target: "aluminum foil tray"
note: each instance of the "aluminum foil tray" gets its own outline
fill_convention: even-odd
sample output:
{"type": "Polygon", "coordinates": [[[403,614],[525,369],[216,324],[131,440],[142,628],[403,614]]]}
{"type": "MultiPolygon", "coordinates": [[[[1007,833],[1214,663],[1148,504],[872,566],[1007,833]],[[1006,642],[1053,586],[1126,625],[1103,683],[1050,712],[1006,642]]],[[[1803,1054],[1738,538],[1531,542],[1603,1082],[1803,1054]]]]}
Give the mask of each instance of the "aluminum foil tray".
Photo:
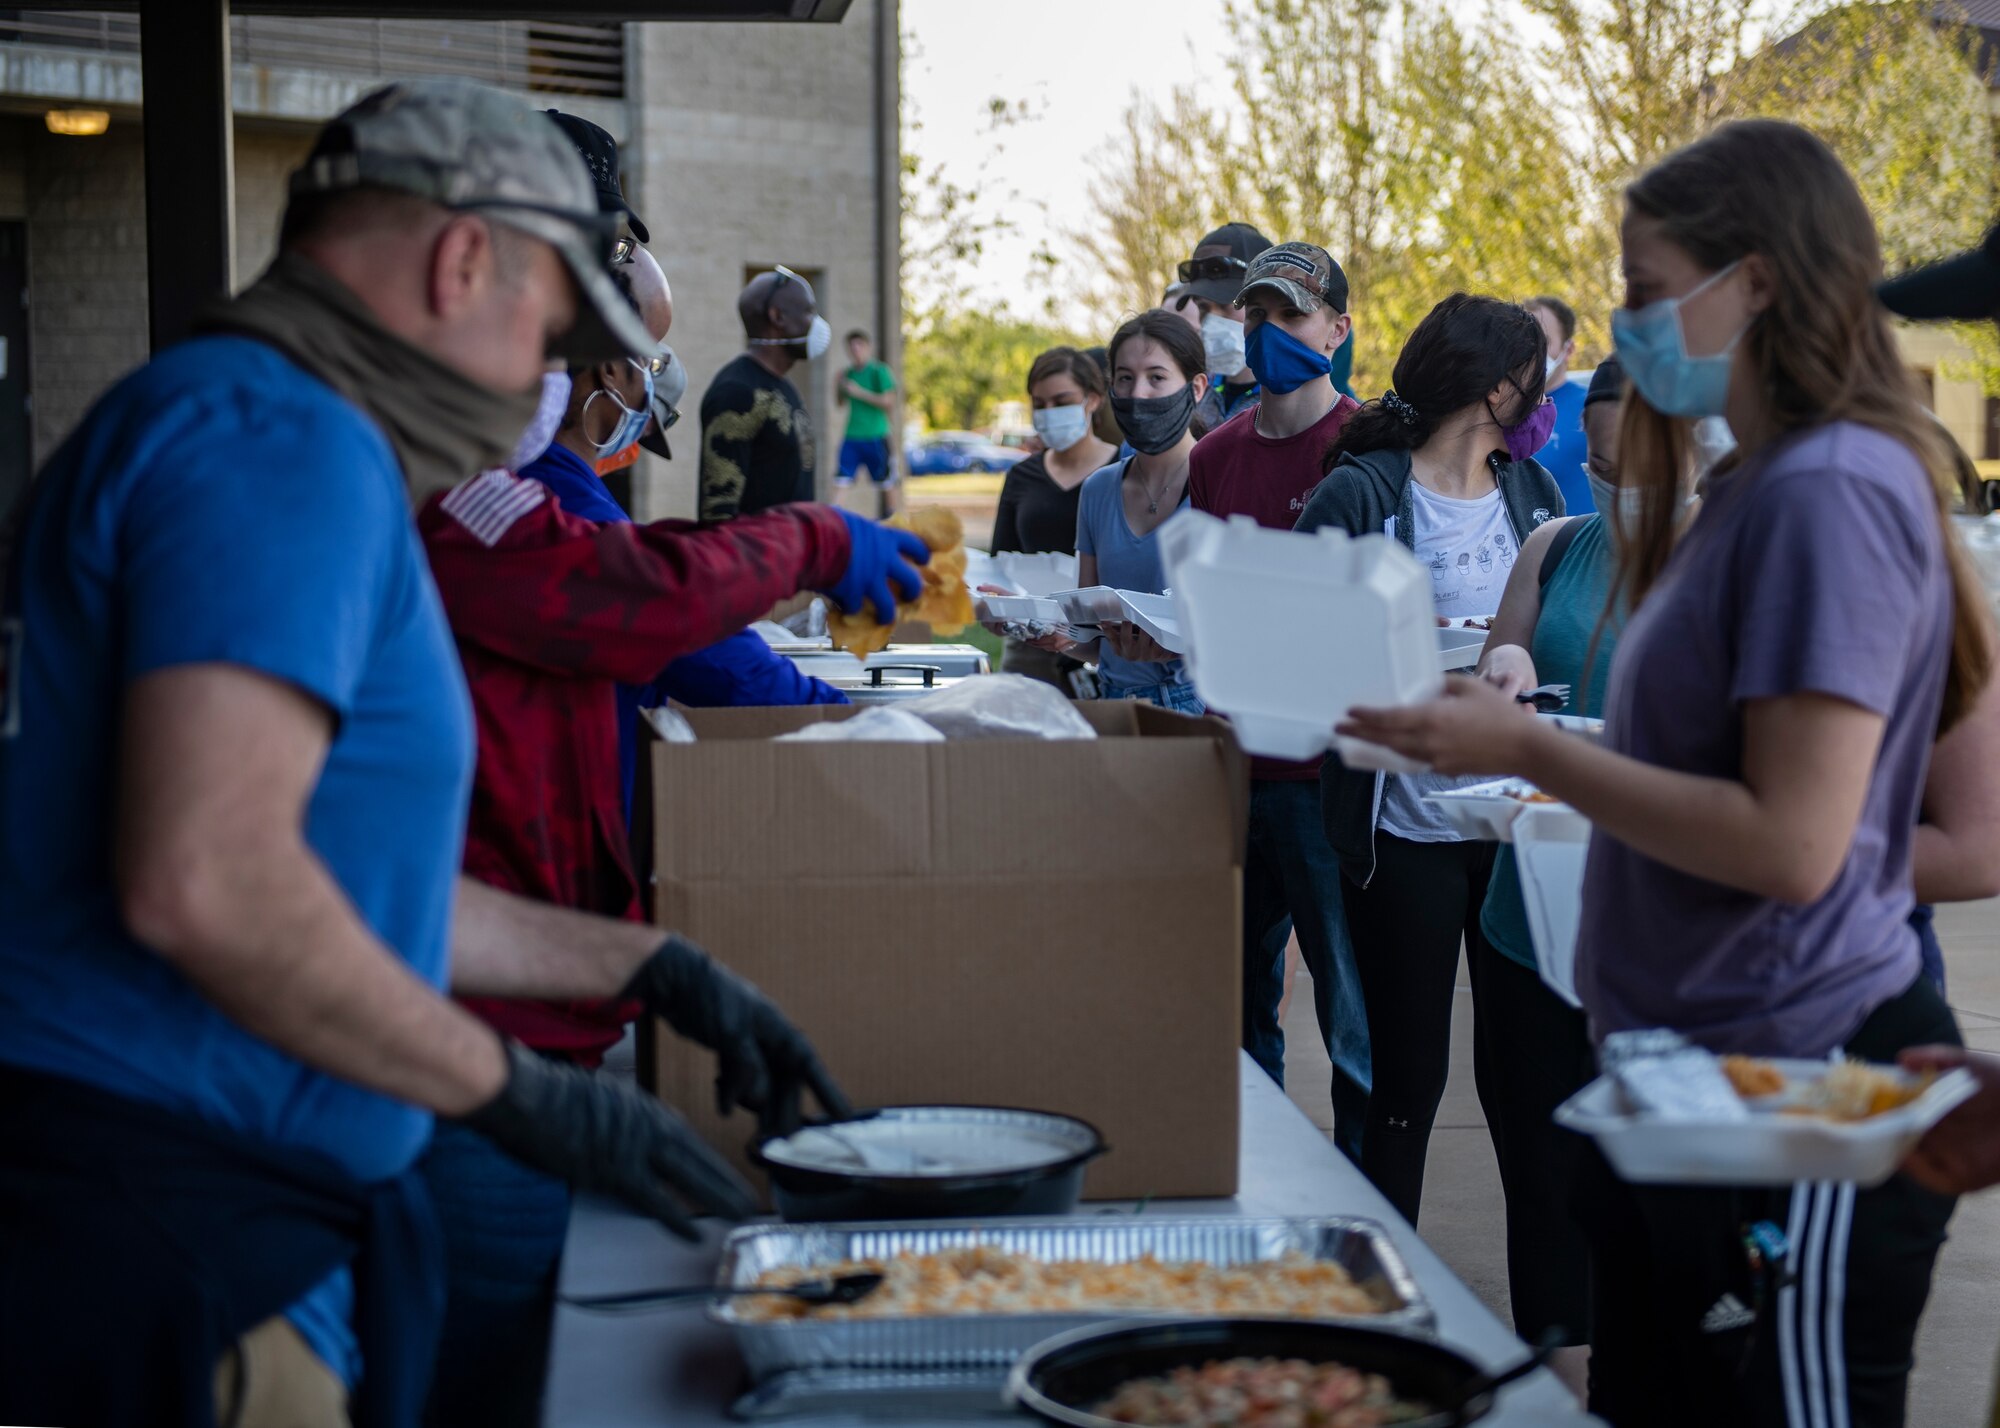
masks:
{"type": "MultiPolygon", "coordinates": [[[[723,1287],[746,1287],[771,1270],[990,1245],[1043,1260],[1129,1261],[1151,1254],[1164,1261],[1195,1261],[1224,1265],[1277,1260],[1292,1252],[1338,1263],[1386,1306],[1366,1322],[1386,1328],[1427,1334],[1435,1321],[1430,1307],[1380,1224],[1358,1218],[1234,1219],[1220,1216],[1177,1219],[1108,1215],[1076,1219],[1045,1218],[991,1221],[751,1226],[733,1231],[726,1240],[716,1282],[723,1287]]],[[[732,1329],[753,1379],[802,1369],[1004,1367],[1042,1339],[1091,1323],[1150,1316],[1130,1313],[1061,1313],[907,1319],[746,1321],[735,1299],[713,1304],[710,1318],[732,1329]]]]}

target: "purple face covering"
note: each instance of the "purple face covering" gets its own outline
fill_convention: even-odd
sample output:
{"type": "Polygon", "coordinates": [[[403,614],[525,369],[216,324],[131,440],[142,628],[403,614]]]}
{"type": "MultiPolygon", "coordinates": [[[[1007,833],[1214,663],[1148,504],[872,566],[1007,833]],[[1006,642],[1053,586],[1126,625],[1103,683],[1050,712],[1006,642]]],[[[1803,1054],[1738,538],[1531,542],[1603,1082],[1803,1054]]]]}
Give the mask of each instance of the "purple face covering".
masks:
{"type": "Polygon", "coordinates": [[[1556,409],[1552,400],[1546,399],[1522,421],[1504,430],[1508,454],[1511,461],[1518,463],[1530,459],[1546,445],[1552,433],[1556,417],[1556,409]]]}

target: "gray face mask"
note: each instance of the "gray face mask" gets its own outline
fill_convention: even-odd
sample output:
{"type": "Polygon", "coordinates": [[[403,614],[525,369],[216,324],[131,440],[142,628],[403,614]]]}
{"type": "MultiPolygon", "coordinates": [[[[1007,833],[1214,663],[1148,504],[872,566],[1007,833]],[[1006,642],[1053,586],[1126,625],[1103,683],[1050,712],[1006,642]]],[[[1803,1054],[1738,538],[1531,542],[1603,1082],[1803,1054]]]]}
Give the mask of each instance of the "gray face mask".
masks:
{"type": "Polygon", "coordinates": [[[1143,398],[1113,395],[1110,399],[1113,414],[1126,438],[1137,451],[1150,455],[1158,454],[1171,448],[1180,441],[1193,417],[1196,404],[1194,384],[1190,382],[1174,393],[1158,397],[1143,398]]]}

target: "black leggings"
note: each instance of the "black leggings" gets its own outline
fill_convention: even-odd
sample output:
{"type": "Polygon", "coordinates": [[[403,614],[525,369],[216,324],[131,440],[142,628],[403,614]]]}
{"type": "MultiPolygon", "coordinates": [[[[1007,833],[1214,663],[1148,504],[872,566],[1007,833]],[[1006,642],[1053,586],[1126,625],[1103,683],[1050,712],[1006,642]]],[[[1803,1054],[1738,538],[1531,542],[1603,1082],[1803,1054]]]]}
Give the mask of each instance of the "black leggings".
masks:
{"type": "Polygon", "coordinates": [[[1586,1344],[1590,1328],[1588,1253],[1583,1231],[1570,1209],[1570,1190],[1589,1144],[1584,1137],[1553,1124],[1553,1111],[1597,1075],[1585,1014],[1560,999],[1536,973],[1481,940],[1468,950],[1474,1012],[1474,1075],[1497,1159],[1505,1199],[1508,1278],[1515,1333],[1533,1343],[1551,1329],[1561,1329],[1565,1345],[1586,1344]]]}
{"type": "MultiPolygon", "coordinates": [[[[1632,1185],[1618,1180],[1594,1145],[1582,1155],[1574,1203],[1589,1240],[1594,1283],[1590,1409],[1619,1428],[1818,1428],[1843,1422],[1857,1428],[1901,1428],[1916,1329],[1954,1202],[1899,1175],[1872,1190],[1831,1182],[1762,1187],[1632,1185]],[[1745,1250],[1745,1228],[1767,1220],[1784,1233],[1791,1247],[1784,1280],[1754,1272],[1745,1250]]],[[[1908,990],[1870,1015],[1845,1049],[1863,1060],[1891,1062],[1905,1046],[1961,1041],[1954,1018],[1927,978],[1920,977],[1908,990]]]]}
{"type": "Polygon", "coordinates": [[[1375,874],[1366,889],[1344,876],[1343,895],[1367,1011],[1373,1072],[1360,1165],[1369,1179],[1413,1226],[1417,1222],[1429,1136],[1448,1077],[1452,1002],[1460,945],[1487,948],[1478,923],[1498,845],[1484,842],[1417,843],[1377,831],[1375,874]]]}

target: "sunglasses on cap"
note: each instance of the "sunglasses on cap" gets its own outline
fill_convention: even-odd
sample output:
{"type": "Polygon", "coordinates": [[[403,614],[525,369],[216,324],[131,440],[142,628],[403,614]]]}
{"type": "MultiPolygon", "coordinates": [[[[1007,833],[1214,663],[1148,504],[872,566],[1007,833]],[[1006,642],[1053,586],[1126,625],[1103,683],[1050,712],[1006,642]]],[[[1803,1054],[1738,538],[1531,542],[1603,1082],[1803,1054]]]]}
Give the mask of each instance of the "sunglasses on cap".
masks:
{"type": "Polygon", "coordinates": [[[1212,256],[1185,260],[1178,265],[1178,274],[1181,282],[1189,282],[1225,279],[1241,275],[1249,266],[1247,260],[1226,256],[1212,256]]]}
{"type": "MultiPolygon", "coordinates": [[[[665,343],[647,359],[629,358],[656,382],[669,370],[671,363],[665,343]]],[[[681,416],[677,408],[667,408],[663,417],[656,408],[655,418],[663,429],[673,426],[681,416]]]]}
{"type": "Polygon", "coordinates": [[[513,198],[482,198],[446,205],[453,212],[481,212],[486,210],[507,209],[556,217],[579,229],[592,244],[599,261],[606,267],[614,264],[620,222],[615,215],[579,211],[560,206],[513,198]]]}

